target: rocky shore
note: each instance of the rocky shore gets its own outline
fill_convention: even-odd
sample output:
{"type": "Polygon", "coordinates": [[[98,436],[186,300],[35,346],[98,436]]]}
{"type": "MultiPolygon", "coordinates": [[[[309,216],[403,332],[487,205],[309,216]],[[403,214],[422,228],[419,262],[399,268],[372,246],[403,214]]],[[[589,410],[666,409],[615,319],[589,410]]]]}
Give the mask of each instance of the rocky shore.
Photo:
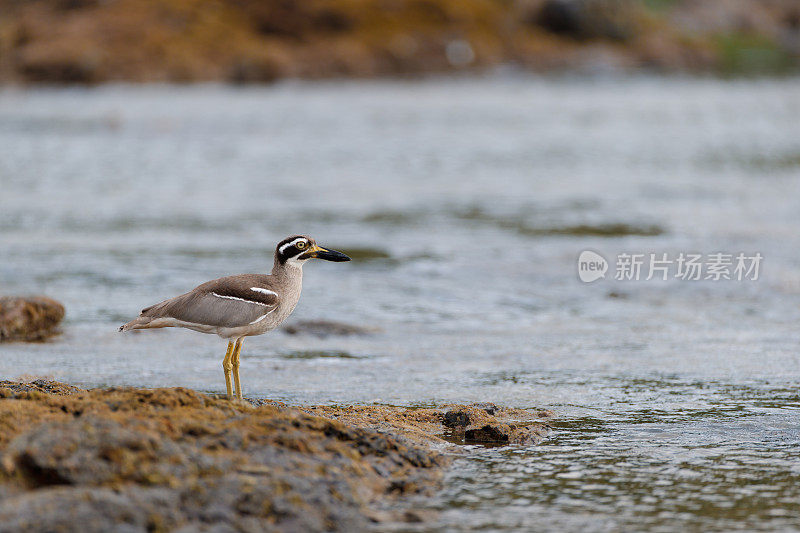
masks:
{"type": "Polygon", "coordinates": [[[424,409],[381,407],[321,407],[295,408],[267,401],[235,402],[184,389],[81,389],[60,383],[41,380],[28,383],[0,381],[0,531],[363,531],[385,521],[423,520],[403,503],[412,495],[435,491],[451,455],[464,450],[453,442],[480,442],[498,444],[537,442],[546,432],[547,412],[502,409],[490,404],[424,409]]]}
{"type": "Polygon", "coordinates": [[[623,71],[639,69],[666,72],[706,72],[726,74],[777,74],[797,71],[800,64],[800,5],[794,0],[731,0],[711,2],[676,0],[489,0],[319,0],[296,2],[277,0],[171,0],[144,3],[137,0],[0,0],[0,83],[97,83],[114,81],[161,82],[224,81],[238,83],[260,83],[285,78],[317,78],[399,76],[461,71],[482,71],[506,65],[529,71],[623,71]]]}

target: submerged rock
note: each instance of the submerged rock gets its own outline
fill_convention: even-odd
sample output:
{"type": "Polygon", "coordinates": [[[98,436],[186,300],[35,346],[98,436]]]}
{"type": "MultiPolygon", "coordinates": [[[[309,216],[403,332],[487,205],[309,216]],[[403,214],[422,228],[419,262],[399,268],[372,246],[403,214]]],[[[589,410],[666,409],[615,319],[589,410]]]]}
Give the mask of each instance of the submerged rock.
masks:
{"type": "Polygon", "coordinates": [[[339,322],[323,320],[309,320],[305,321],[299,321],[282,328],[285,332],[292,335],[301,334],[313,335],[319,337],[335,336],[364,335],[375,333],[380,330],[376,328],[372,328],[339,322]]]}
{"type": "Polygon", "coordinates": [[[0,297],[0,341],[39,341],[58,333],[57,327],[65,314],[65,310],[62,304],[52,299],[41,296],[35,297],[0,297]]]}

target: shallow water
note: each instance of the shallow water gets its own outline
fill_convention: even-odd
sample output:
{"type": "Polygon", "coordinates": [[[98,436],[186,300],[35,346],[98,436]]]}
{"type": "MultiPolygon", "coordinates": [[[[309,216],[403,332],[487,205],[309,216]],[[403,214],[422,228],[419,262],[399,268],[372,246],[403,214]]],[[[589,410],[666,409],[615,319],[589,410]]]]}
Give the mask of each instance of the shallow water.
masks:
{"type": "Polygon", "coordinates": [[[307,404],[324,402],[414,404],[479,401],[552,409],[558,417],[547,442],[528,448],[476,448],[456,463],[441,494],[418,505],[441,510],[439,521],[420,530],[708,530],[800,529],[800,330],[800,80],[742,81],[663,79],[590,80],[511,78],[413,82],[285,84],[255,90],[218,87],[106,87],[88,90],[6,90],[0,93],[0,293],[45,293],[66,303],[65,334],[45,344],[0,346],[0,377],[45,376],[81,385],[186,386],[220,393],[223,341],[193,332],[164,330],[119,335],[115,328],[146,306],[220,275],[270,270],[274,243],[292,232],[313,234],[321,244],[355,251],[353,263],[307,265],[303,298],[292,319],[332,319],[381,329],[371,336],[319,338],[278,332],[246,340],[242,366],[245,394],[307,404]],[[577,278],[576,259],[587,248],[613,260],[617,253],[760,252],[764,257],[758,281],[613,281],[613,264],[605,279],[586,285],[577,278]]]}

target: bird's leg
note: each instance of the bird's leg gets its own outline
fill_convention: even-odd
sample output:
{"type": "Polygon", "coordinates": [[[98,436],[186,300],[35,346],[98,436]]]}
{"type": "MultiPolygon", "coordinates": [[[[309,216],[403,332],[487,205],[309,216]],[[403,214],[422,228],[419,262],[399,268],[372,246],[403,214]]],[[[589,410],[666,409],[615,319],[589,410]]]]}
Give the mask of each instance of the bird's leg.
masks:
{"type": "Polygon", "coordinates": [[[233,376],[235,384],[236,396],[238,399],[242,399],[242,390],[240,382],[239,368],[240,356],[243,341],[241,338],[237,340],[233,354],[233,358],[232,362],[233,366],[233,376]]]}
{"type": "Polygon", "coordinates": [[[231,360],[234,348],[234,343],[229,341],[225,357],[222,364],[226,382],[227,396],[229,399],[233,396],[232,392],[231,381],[231,371],[233,366],[231,360]]]}

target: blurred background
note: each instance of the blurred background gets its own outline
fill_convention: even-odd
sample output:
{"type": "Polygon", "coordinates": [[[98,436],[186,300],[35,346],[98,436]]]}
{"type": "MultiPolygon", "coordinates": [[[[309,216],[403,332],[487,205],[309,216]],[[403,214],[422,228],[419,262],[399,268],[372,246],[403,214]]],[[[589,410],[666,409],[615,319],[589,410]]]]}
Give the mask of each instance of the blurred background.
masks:
{"type": "Polygon", "coordinates": [[[144,307],[221,275],[270,271],[275,242],[302,232],[354,256],[352,264],[312,263],[305,268],[305,293],[289,324],[330,319],[368,330],[358,335],[275,332],[246,341],[242,358],[245,394],[298,404],[351,403],[422,405],[477,401],[554,410],[553,434],[533,448],[475,448],[455,463],[440,494],[420,504],[441,511],[435,523],[420,524],[419,530],[520,531],[555,523],[566,530],[788,530],[800,528],[800,353],[800,76],[800,3],[791,0],[647,1],[623,0],[352,0],[266,1],[0,0],[0,278],[0,296],[46,294],[67,308],[60,334],[43,343],[0,343],[0,378],[44,376],[83,386],[181,386],[221,393],[224,341],[189,331],[163,330],[118,334],[116,328],[144,307]],[[764,256],[758,281],[614,281],[613,261],[618,253],[760,253],[764,256]],[[586,285],[577,276],[577,257],[590,248],[613,262],[607,278],[586,285]]]}
{"type": "Polygon", "coordinates": [[[800,59],[800,7],[795,0],[715,0],[699,2],[675,0],[313,0],[298,2],[287,0],[1,0],[0,5],[0,79],[13,82],[98,83],[114,81],[163,82],[225,81],[234,83],[267,82],[285,78],[305,78],[407,76],[456,71],[484,71],[512,67],[523,70],[607,72],[634,71],[734,74],[780,74],[797,70],[800,59]]]}

